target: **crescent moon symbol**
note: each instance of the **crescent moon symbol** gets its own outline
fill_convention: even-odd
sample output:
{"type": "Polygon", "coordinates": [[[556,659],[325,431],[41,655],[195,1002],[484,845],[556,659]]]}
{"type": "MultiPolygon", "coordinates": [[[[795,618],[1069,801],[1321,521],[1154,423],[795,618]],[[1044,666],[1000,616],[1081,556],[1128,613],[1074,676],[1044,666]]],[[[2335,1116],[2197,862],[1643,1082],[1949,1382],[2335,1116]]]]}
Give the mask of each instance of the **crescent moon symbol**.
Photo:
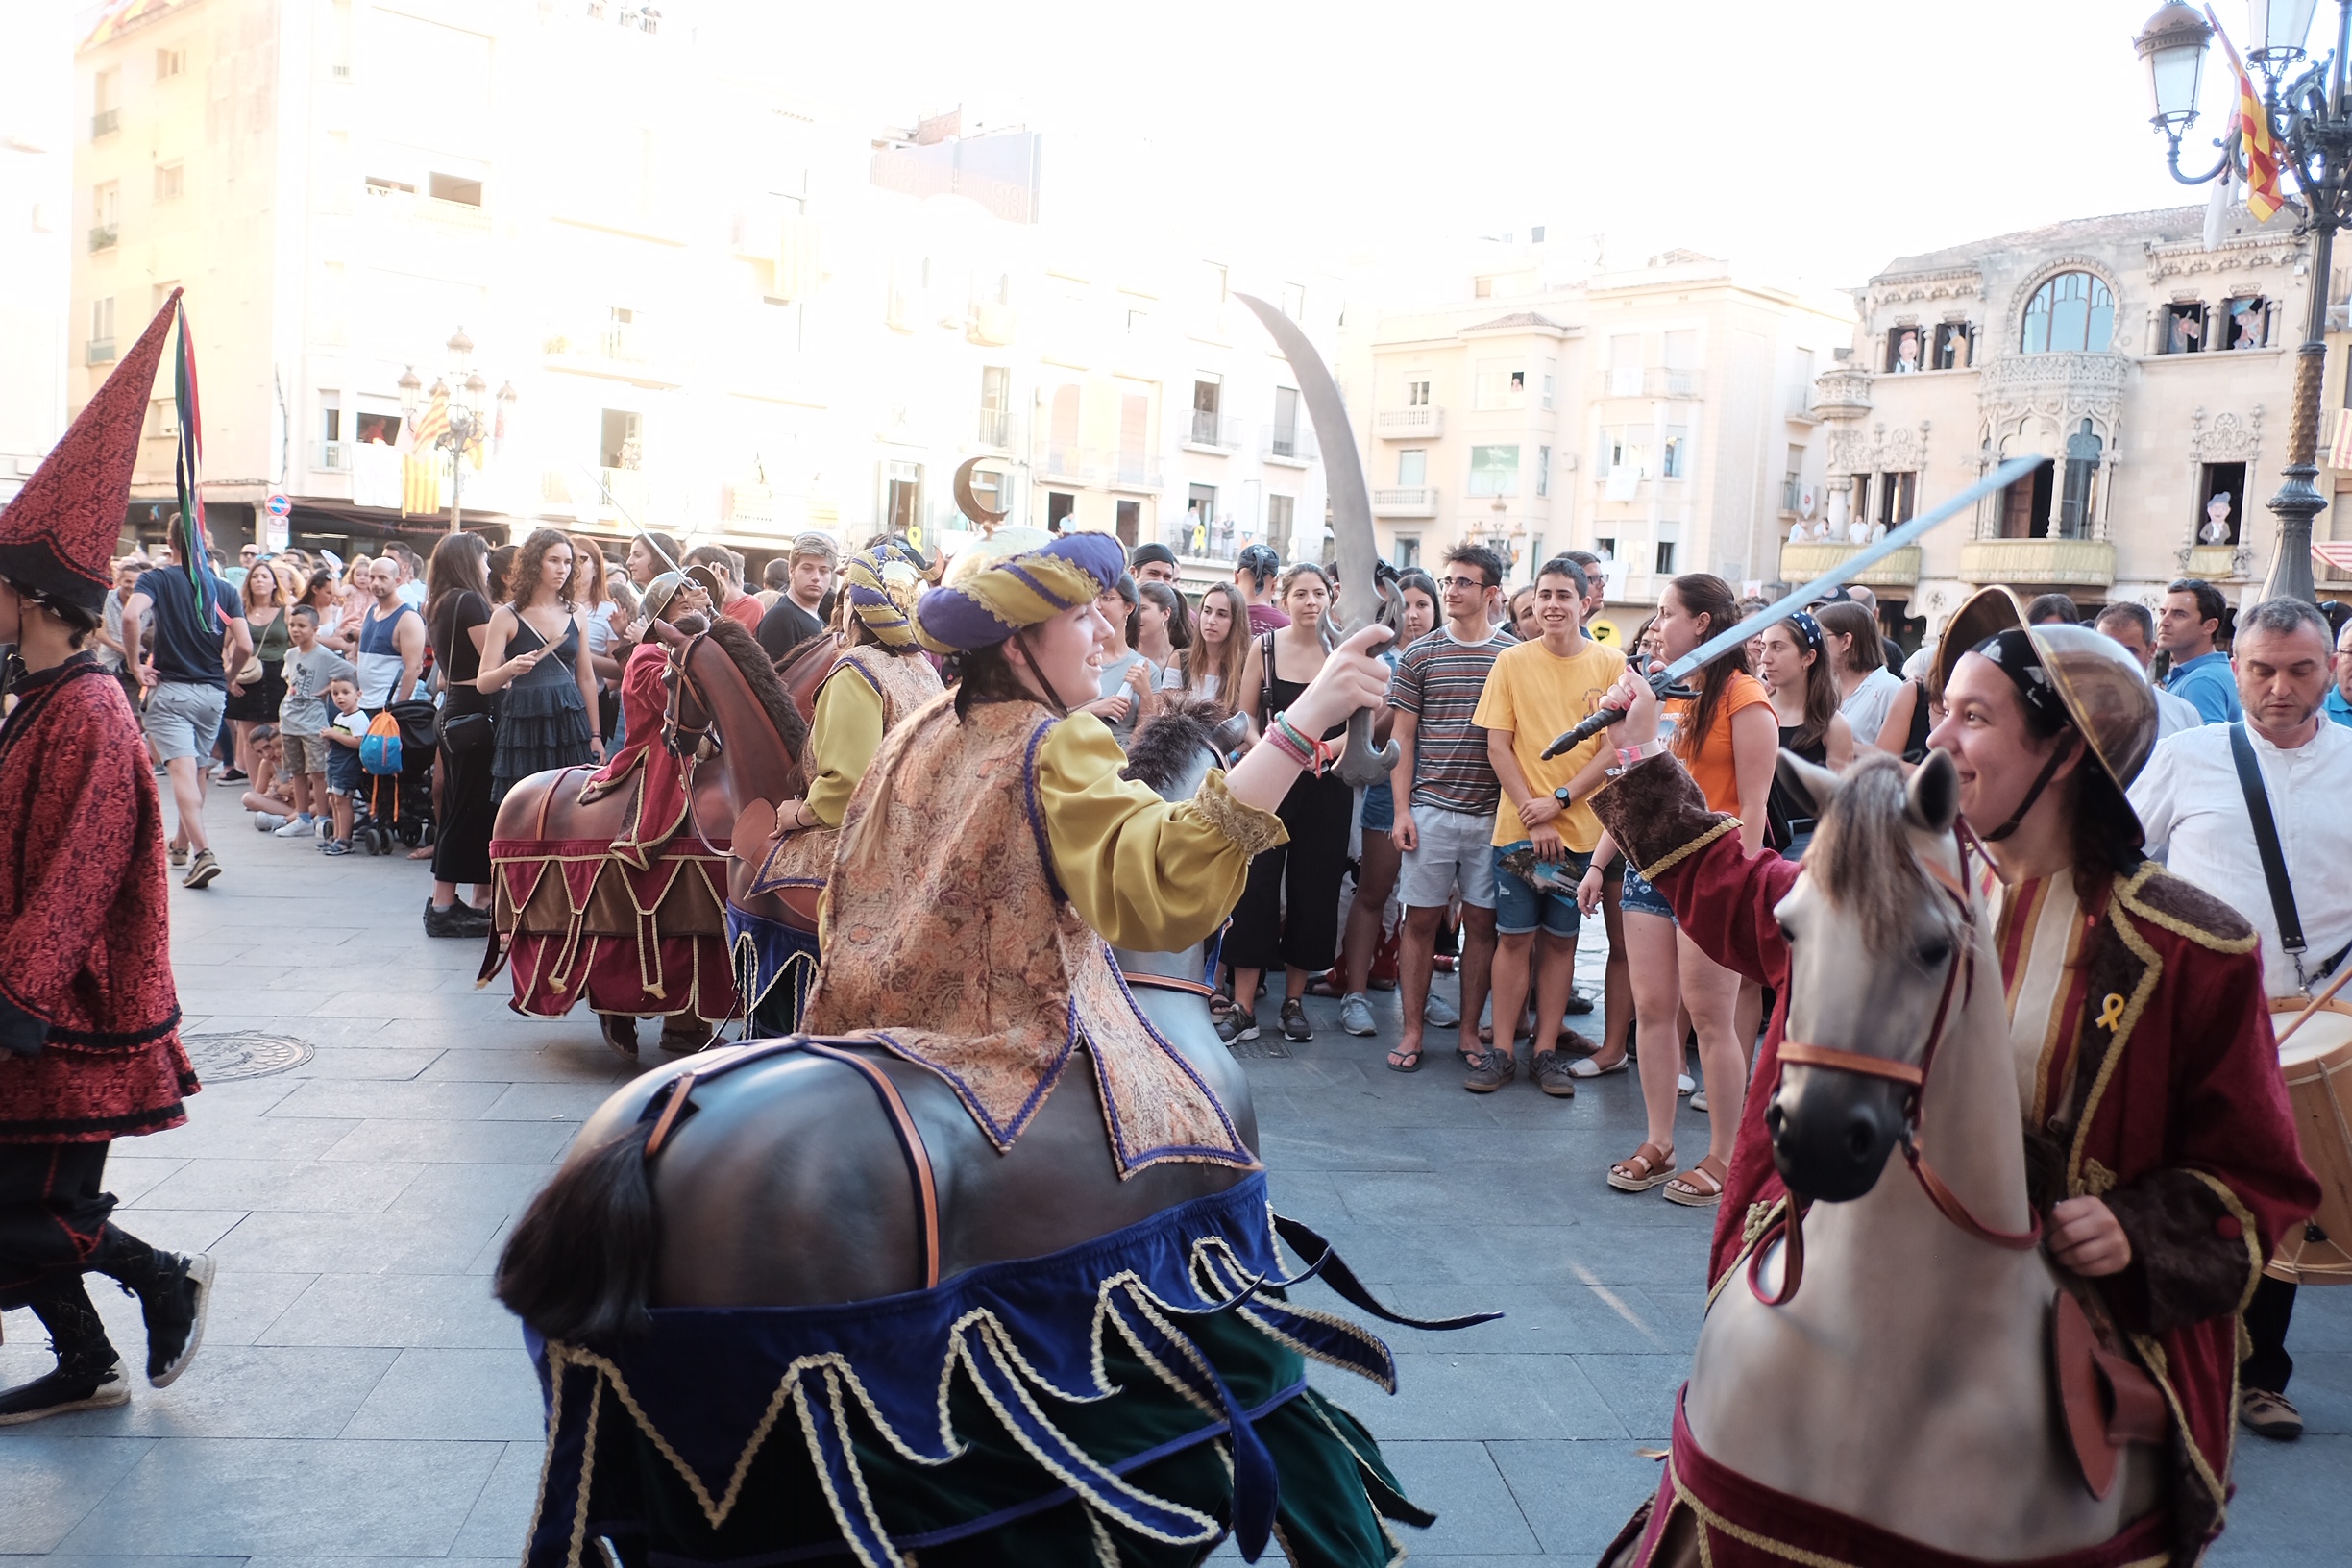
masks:
{"type": "Polygon", "coordinates": [[[953,481],[953,490],[959,508],[967,518],[986,527],[1001,522],[1009,513],[1003,510],[990,510],[980,505],[971,487],[971,477],[976,466],[986,459],[976,456],[966,460],[956,471],[953,481]]]}

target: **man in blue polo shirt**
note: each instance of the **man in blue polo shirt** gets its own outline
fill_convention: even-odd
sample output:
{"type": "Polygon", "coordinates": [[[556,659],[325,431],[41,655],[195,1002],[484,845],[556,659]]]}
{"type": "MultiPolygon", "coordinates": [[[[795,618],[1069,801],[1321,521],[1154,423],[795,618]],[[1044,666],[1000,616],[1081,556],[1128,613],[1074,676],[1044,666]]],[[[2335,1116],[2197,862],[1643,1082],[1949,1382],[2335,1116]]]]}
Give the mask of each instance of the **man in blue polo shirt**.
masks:
{"type": "Polygon", "coordinates": [[[2242,717],[2242,708],[2228,656],[2215,648],[2228,606],[2222,594],[2203,579],[2184,578],[2171,583],[2157,620],[2157,642],[2171,660],[2164,688],[2193,704],[2206,723],[2234,723],[2242,717]]]}
{"type": "Polygon", "coordinates": [[[2347,621],[2343,630],[2335,641],[2336,658],[2331,684],[2324,700],[2323,710],[2327,718],[2339,724],[2352,728],[2352,621],[2347,621]]]}

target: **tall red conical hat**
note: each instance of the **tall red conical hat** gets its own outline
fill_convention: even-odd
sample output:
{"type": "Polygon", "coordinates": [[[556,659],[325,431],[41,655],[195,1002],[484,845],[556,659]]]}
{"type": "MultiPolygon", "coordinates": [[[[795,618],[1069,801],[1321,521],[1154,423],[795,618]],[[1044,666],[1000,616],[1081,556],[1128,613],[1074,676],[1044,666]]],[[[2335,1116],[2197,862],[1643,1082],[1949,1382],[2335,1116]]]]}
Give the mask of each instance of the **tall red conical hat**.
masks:
{"type": "Polygon", "coordinates": [[[0,577],[23,590],[74,604],[93,614],[101,613],[111,579],[110,562],[126,517],[130,487],[159,361],[179,306],[180,289],[170,299],[0,517],[0,577]]]}

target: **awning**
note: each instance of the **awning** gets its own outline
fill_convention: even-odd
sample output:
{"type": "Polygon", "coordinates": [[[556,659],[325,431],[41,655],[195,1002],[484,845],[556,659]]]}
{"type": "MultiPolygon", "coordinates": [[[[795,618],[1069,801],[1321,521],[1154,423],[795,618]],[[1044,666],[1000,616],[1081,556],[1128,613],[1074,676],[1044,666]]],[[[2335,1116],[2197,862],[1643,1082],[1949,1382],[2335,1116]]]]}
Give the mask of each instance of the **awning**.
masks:
{"type": "Polygon", "coordinates": [[[2311,548],[2312,557],[2318,563],[2352,573],[2352,541],[2333,541],[2329,542],[2314,542],[2311,548]]]}
{"type": "MultiPolygon", "coordinates": [[[[437,538],[450,532],[447,512],[404,518],[396,508],[367,506],[333,500],[293,499],[287,520],[289,529],[331,534],[365,533],[391,538],[437,538]]],[[[527,530],[527,524],[506,514],[468,509],[462,514],[466,531],[511,534],[527,530]]]]}

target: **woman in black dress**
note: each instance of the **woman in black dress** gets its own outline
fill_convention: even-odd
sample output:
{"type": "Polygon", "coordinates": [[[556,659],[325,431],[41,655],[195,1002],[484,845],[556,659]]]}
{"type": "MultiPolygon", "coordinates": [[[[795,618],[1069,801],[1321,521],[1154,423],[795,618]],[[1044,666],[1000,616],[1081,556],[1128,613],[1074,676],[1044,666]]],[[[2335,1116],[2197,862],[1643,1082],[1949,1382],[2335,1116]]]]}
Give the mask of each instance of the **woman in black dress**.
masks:
{"type": "Polygon", "coordinates": [[[435,547],[429,568],[425,612],[435,666],[442,677],[440,821],[433,846],[433,893],[423,919],[429,936],[482,936],[489,927],[492,868],[489,847],[496,808],[492,798],[491,768],[499,695],[480,692],[476,683],[492,607],[486,570],[487,547],[479,534],[460,533],[446,537],[435,547]],[[458,884],[474,884],[476,902],[469,906],[458,897],[458,884]]]}
{"type": "Polygon", "coordinates": [[[601,761],[604,747],[595,728],[595,678],[582,612],[572,595],[573,547],[565,533],[543,527],[527,537],[516,554],[510,574],[510,601],[496,607],[487,625],[476,683],[481,693],[507,692],[498,721],[492,766],[492,799],[501,800],[516,782],[536,772],[601,761]]]}
{"type": "Polygon", "coordinates": [[[241,674],[248,674],[257,664],[260,677],[254,682],[231,684],[224,713],[233,737],[233,771],[222,774],[223,782],[237,782],[253,773],[251,734],[261,723],[276,723],[286,690],[282,665],[291,647],[285,589],[268,561],[258,561],[247,571],[242,589],[245,615],[255,648],[252,660],[241,674]]]}
{"type": "MultiPolygon", "coordinates": [[[[1780,747],[1808,761],[1841,772],[1853,760],[1854,748],[1850,728],[1839,710],[1838,693],[1821,625],[1810,613],[1802,612],[1769,628],[1759,637],[1758,674],[1766,685],[1778,723],[1780,747]]],[[[1816,814],[1810,800],[1789,788],[1776,772],[1768,798],[1769,843],[1787,859],[1800,859],[1812,835],[1816,814]]]]}

